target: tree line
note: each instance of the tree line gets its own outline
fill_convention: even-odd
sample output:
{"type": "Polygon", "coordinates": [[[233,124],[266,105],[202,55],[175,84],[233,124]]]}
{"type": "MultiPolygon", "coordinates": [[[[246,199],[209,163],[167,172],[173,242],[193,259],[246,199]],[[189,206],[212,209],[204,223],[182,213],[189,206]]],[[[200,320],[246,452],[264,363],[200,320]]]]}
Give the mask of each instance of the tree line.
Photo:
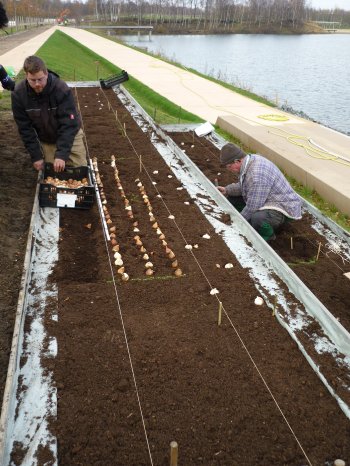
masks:
{"type": "Polygon", "coordinates": [[[94,0],[70,2],[59,0],[3,0],[10,20],[17,16],[49,18],[61,18],[64,12],[69,21],[73,19],[78,23],[84,20],[101,22],[106,23],[147,25],[173,27],[180,29],[191,28],[195,30],[206,32],[214,31],[233,32],[240,30],[244,32],[264,28],[268,30],[272,25],[282,28],[286,27],[293,30],[308,22],[315,21],[334,21],[340,23],[343,27],[350,26],[350,12],[339,9],[331,10],[316,10],[309,7],[306,0],[148,0],[94,0]]]}

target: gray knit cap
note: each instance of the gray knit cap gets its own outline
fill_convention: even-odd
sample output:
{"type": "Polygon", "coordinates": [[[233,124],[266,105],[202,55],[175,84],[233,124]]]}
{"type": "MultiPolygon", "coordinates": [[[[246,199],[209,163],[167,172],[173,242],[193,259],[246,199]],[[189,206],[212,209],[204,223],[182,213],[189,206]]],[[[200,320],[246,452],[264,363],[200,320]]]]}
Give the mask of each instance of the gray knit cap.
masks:
{"type": "Polygon", "coordinates": [[[244,158],[246,155],[242,149],[238,146],[232,143],[227,143],[227,144],[223,146],[221,150],[220,159],[221,165],[226,166],[226,165],[234,162],[235,160],[244,158]]]}

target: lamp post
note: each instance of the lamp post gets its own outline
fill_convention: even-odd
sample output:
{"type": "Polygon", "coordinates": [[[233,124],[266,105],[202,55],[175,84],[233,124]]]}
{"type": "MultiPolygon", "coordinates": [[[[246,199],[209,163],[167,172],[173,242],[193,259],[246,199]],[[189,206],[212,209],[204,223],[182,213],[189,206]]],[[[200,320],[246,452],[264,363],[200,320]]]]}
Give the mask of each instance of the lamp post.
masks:
{"type": "Polygon", "coordinates": [[[16,32],[18,32],[18,28],[17,13],[17,1],[20,1],[18,0],[14,0],[14,8],[15,24],[16,32]]]}

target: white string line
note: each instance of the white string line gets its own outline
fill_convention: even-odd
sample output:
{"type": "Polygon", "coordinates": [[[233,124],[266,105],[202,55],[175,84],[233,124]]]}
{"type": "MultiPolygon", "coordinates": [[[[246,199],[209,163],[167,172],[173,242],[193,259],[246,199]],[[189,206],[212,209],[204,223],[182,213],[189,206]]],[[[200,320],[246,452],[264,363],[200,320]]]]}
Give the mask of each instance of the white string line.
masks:
{"type": "MultiPolygon", "coordinates": [[[[129,142],[133,150],[144,170],[147,176],[153,187],[159,196],[167,212],[171,215],[171,212],[156,186],[152,184],[153,182],[152,178],[143,162],[141,157],[138,153],[129,137],[125,131],[125,136],[129,142]]],[[[208,284],[212,291],[213,287],[210,282],[210,281],[206,275],[198,260],[195,256],[192,250],[190,250],[191,253],[208,284]]],[[[183,239],[186,245],[190,245],[189,244],[184,235],[181,229],[175,219],[173,221],[179,233],[183,239]]],[[[117,122],[120,122],[119,117],[117,122]]],[[[107,96],[105,96],[108,102],[107,96]]],[[[110,102],[109,105],[111,109],[112,107],[110,106],[110,102]]]]}
{"type": "MultiPolygon", "coordinates": [[[[260,371],[249,351],[239,333],[226,311],[222,303],[222,308],[227,318],[230,323],[243,347],[257,372],[275,404],[277,408],[284,420],[297,443],[304,455],[310,466],[313,466],[305,451],[288,421],[272,392],[264,377],[260,371]]],[[[221,302],[217,296],[216,297],[219,303],[221,302]]]]}
{"type": "MultiPolygon", "coordinates": [[[[345,264],[345,262],[350,262],[347,258],[342,256],[341,253],[336,251],[330,247],[328,247],[329,249],[328,253],[323,252],[321,248],[320,253],[321,254],[334,265],[343,273],[345,273],[343,269],[332,259],[327,255],[332,252],[340,257],[343,262],[344,266],[345,264]]],[[[318,245],[317,245],[311,240],[307,237],[305,235],[305,239],[313,246],[317,249],[318,245]]],[[[321,241],[321,245],[327,247],[330,243],[323,244],[321,241]]]]}
{"type": "MultiPolygon", "coordinates": [[[[332,252],[340,257],[343,262],[344,266],[346,261],[350,263],[350,260],[345,257],[341,255],[341,253],[333,249],[325,244],[326,245],[321,244],[324,246],[328,247],[329,250],[328,253],[324,253],[321,249],[320,253],[344,273],[344,270],[335,262],[327,255],[332,252]]],[[[203,144],[201,142],[202,147],[203,147],[208,150],[210,154],[214,155],[214,157],[218,158],[214,153],[203,144]]],[[[310,239],[305,236],[305,239],[311,244],[316,247],[316,246],[310,239]]],[[[186,141],[189,141],[188,137],[186,141]]],[[[174,145],[176,145],[175,142],[174,145]]]]}
{"type": "MultiPolygon", "coordinates": [[[[118,293],[114,275],[110,256],[108,248],[108,243],[105,230],[102,228],[105,245],[112,279],[117,303],[118,310],[121,322],[127,351],[135,389],[138,404],[142,422],[145,437],[149,456],[151,465],[153,466],[153,462],[145,421],[144,417],[137,383],[130,350],[125,326],[118,293]]],[[[87,154],[91,165],[91,160],[89,148],[84,128],[83,118],[81,113],[80,108],[79,98],[76,90],[76,97],[78,102],[78,106],[81,117],[82,125],[85,137],[87,154]]],[[[99,207],[100,219],[103,227],[103,220],[101,212],[104,210],[99,207]]]]}
{"type": "MultiPolygon", "coordinates": [[[[310,466],[312,466],[312,464],[308,457],[306,453],[283,412],[273,394],[262,374],[258,368],[258,367],[235,326],[223,306],[224,312],[241,343],[249,358],[265,386],[283,418],[301,450],[303,453],[310,466]]],[[[211,289],[213,288],[201,265],[192,250],[190,250],[193,257],[204,278],[205,278],[211,289]]],[[[186,244],[188,244],[186,239],[183,234],[181,229],[175,220],[173,220],[181,236],[184,240],[186,244]]],[[[129,138],[127,134],[125,134],[132,147],[134,151],[136,156],[140,159],[140,158],[135,148],[129,138]]],[[[141,162],[150,181],[152,182],[152,178],[151,178],[147,169],[144,165],[142,161],[141,162]]],[[[167,211],[171,214],[171,213],[167,205],[162,196],[161,195],[161,199],[167,211]]],[[[152,185],[159,195],[160,194],[156,186],[152,185]]],[[[219,298],[215,296],[218,302],[220,302],[219,298]]],[[[107,102],[108,100],[106,95],[107,102]]]]}

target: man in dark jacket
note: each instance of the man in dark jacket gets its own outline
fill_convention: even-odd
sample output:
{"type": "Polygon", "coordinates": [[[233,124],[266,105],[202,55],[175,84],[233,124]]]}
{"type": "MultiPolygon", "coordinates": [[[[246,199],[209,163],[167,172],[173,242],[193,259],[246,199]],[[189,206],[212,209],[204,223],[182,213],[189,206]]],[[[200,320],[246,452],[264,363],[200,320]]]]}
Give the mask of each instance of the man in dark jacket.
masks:
{"type": "Polygon", "coordinates": [[[30,155],[35,169],[40,170],[44,168],[44,161],[53,163],[54,170],[59,173],[65,169],[66,164],[74,167],[87,165],[86,153],[80,119],[77,111],[72,92],[65,82],[60,79],[58,75],[48,70],[44,62],[38,56],[28,56],[25,61],[23,67],[26,75],[26,79],[17,84],[12,94],[12,111],[21,137],[26,148],[30,155]]]}

